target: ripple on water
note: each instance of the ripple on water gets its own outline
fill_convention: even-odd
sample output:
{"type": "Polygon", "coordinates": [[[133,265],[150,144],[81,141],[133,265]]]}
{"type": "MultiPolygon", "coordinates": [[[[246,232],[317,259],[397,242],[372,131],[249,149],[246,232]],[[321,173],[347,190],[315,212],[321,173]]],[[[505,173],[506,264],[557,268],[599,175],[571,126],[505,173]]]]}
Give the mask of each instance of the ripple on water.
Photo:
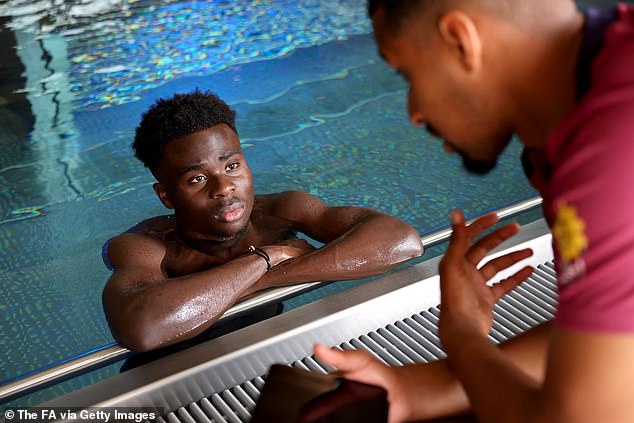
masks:
{"type": "MultiPolygon", "coordinates": [[[[137,100],[143,91],[157,87],[179,76],[209,75],[238,64],[281,57],[298,49],[371,32],[364,2],[349,0],[334,2],[324,2],[316,0],[272,1],[265,2],[254,0],[238,4],[224,1],[200,2],[174,2],[164,0],[160,3],[147,1],[136,2],[133,13],[122,6],[113,4],[109,9],[99,10],[97,16],[84,19],[70,16],[57,20],[57,27],[48,23],[47,33],[39,33],[41,38],[61,37],[66,41],[69,66],[67,78],[77,105],[93,110],[137,100]]],[[[33,9],[33,22],[39,22],[44,11],[33,9]]],[[[12,15],[10,8],[3,13],[12,15]]],[[[22,19],[29,14],[25,9],[22,19]]]]}

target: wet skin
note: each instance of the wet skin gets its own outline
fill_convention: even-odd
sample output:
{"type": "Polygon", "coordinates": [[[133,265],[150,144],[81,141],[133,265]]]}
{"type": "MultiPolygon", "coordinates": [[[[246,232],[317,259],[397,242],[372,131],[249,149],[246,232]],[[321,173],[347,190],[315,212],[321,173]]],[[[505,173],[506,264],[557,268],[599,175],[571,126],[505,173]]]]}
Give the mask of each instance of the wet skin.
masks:
{"type": "Polygon", "coordinates": [[[154,186],[155,192],[166,207],[174,210],[174,215],[158,217],[142,222],[131,230],[112,239],[108,252],[114,271],[103,292],[104,308],[112,333],[120,343],[134,350],[149,350],[194,337],[209,327],[240,298],[262,289],[304,282],[342,280],[365,277],[383,272],[399,263],[422,254],[420,237],[414,228],[395,218],[369,209],[354,207],[331,207],[305,192],[288,192],[257,196],[253,195],[253,177],[242,152],[237,134],[226,125],[222,124],[168,143],[164,158],[155,171],[158,181],[154,186]],[[251,244],[262,249],[269,255],[273,268],[268,272],[264,258],[246,251],[251,244]],[[297,231],[326,245],[318,250],[303,240],[294,239],[297,231]]]}
{"type": "Polygon", "coordinates": [[[184,275],[222,264],[244,253],[250,245],[268,245],[295,237],[291,222],[270,217],[271,196],[254,197],[252,173],[243,155],[237,134],[225,124],[215,127],[172,142],[167,145],[165,156],[157,171],[159,182],[154,185],[155,191],[165,206],[175,211],[175,218],[165,217],[165,222],[155,221],[164,231],[160,236],[166,241],[167,251],[163,264],[167,274],[171,276],[184,275]]]}

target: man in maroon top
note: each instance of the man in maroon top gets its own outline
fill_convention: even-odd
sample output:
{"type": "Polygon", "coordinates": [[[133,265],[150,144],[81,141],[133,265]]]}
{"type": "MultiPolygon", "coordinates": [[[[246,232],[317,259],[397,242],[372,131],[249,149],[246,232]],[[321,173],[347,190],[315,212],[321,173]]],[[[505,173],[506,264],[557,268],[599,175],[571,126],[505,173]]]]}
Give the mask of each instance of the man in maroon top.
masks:
{"type": "Polygon", "coordinates": [[[544,197],[544,212],[552,232],[560,298],[554,322],[535,328],[498,347],[487,341],[495,301],[531,274],[528,267],[491,288],[485,284],[498,272],[530,255],[531,251],[519,251],[480,265],[487,252],[518,231],[516,226],[506,226],[474,243],[474,239],[497,220],[494,216],[486,216],[467,228],[459,211],[452,212],[453,237],[440,266],[441,306],[439,334],[448,358],[434,363],[388,368],[362,352],[340,352],[317,346],[317,357],[339,369],[347,377],[388,389],[391,422],[448,415],[472,410],[482,422],[634,422],[634,398],[630,386],[634,381],[634,102],[634,6],[623,4],[607,10],[589,9],[582,13],[572,0],[396,0],[390,1],[370,0],[370,13],[380,54],[410,83],[408,103],[410,120],[442,138],[446,149],[461,154],[468,169],[482,173],[488,171],[515,133],[526,147],[523,162],[531,181],[544,197]]]}

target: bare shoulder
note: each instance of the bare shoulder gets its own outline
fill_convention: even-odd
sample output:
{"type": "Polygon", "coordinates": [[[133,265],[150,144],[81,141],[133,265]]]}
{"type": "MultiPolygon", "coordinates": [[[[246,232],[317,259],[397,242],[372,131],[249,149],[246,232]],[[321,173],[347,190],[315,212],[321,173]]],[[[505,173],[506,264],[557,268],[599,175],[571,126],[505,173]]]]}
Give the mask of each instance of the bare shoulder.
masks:
{"type": "Polygon", "coordinates": [[[126,267],[135,266],[145,266],[160,265],[167,251],[167,245],[164,239],[144,233],[123,233],[111,239],[108,246],[108,257],[113,266],[116,270],[126,267]]]}
{"type": "Polygon", "coordinates": [[[174,215],[162,215],[146,219],[138,223],[126,231],[126,233],[147,234],[160,237],[165,238],[166,234],[175,229],[176,225],[176,220],[174,215]]]}
{"type": "Polygon", "coordinates": [[[278,217],[291,220],[297,220],[297,217],[302,216],[309,212],[313,213],[322,209],[328,207],[325,203],[316,197],[308,193],[300,191],[287,191],[278,193],[265,195],[256,197],[256,203],[261,200],[262,208],[269,214],[278,217]]]}

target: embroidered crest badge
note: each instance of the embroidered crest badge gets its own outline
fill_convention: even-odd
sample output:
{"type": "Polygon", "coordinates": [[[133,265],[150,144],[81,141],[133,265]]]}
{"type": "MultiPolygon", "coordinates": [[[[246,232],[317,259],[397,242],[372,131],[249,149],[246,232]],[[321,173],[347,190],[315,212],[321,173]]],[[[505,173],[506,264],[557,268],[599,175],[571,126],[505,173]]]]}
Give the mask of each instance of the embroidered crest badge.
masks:
{"type": "Polygon", "coordinates": [[[588,245],[588,239],[585,233],[586,225],[584,220],[577,215],[577,211],[575,207],[562,202],[557,208],[555,221],[552,232],[555,239],[560,259],[565,263],[572,262],[580,257],[588,245]]]}

